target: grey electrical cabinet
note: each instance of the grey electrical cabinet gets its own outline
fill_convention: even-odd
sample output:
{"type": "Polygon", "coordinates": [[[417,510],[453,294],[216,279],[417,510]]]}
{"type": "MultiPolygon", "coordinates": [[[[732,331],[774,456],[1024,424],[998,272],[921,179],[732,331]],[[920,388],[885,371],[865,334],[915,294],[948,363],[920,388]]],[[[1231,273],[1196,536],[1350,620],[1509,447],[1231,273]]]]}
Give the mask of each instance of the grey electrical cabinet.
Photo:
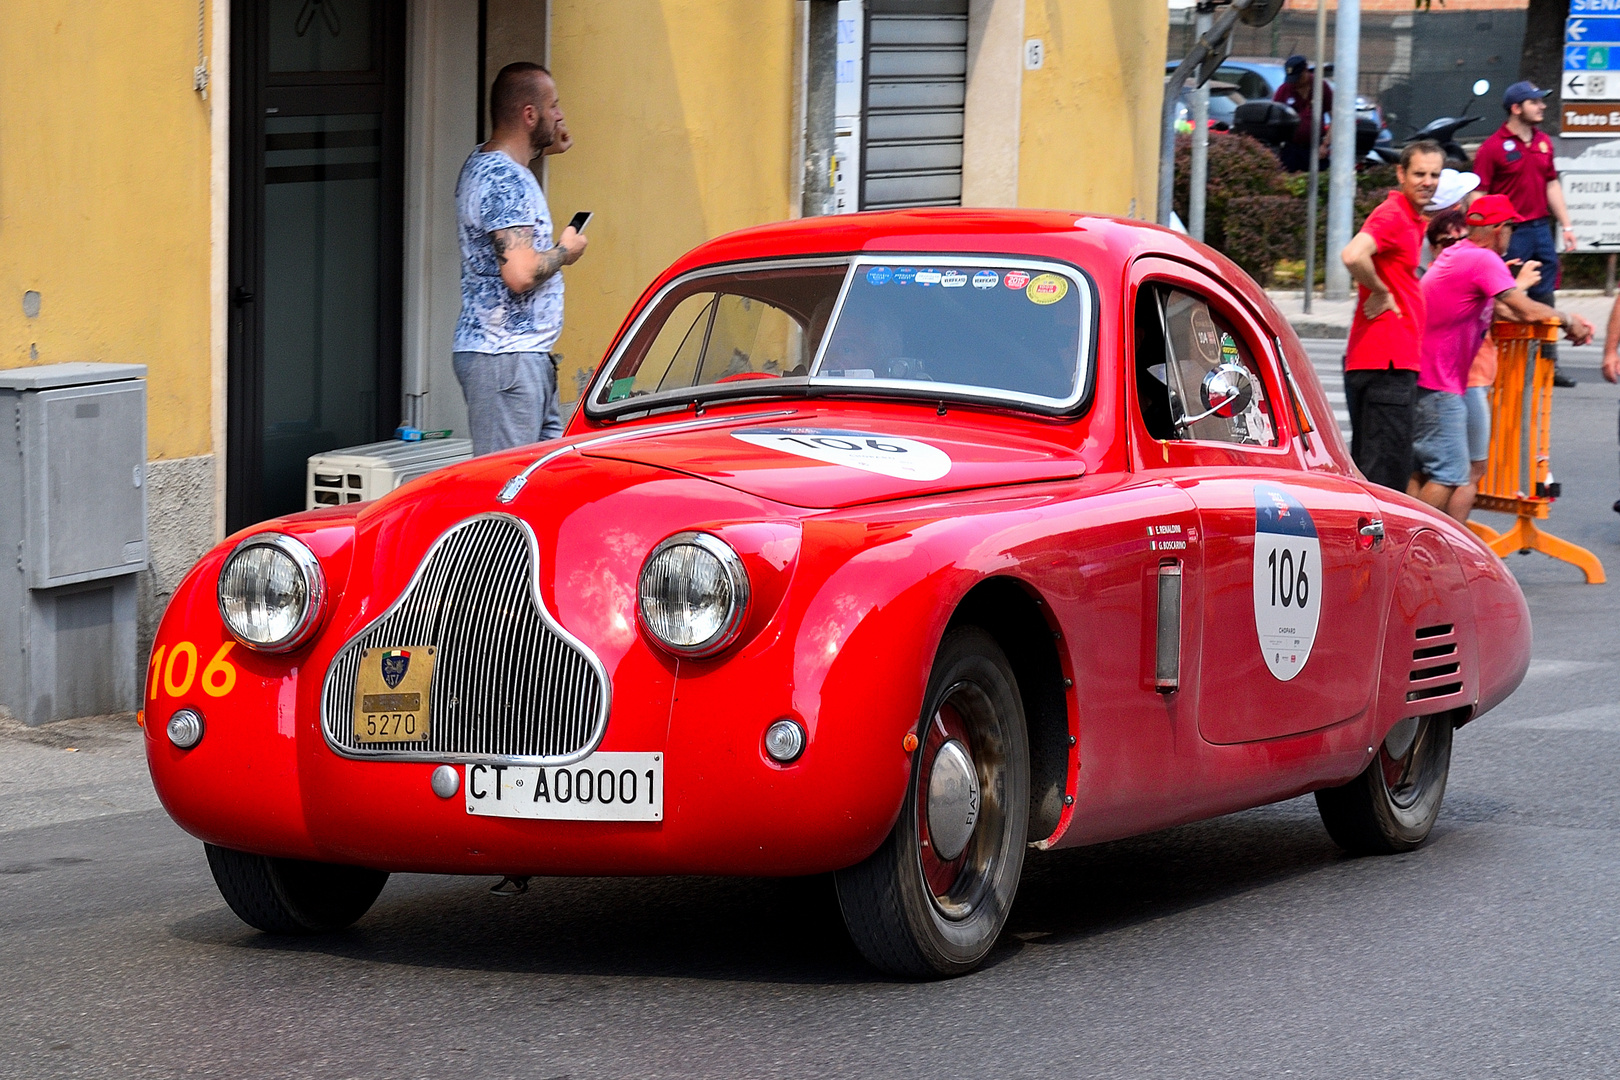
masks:
{"type": "Polygon", "coordinates": [[[136,654],[136,574],[147,567],[145,365],[69,362],[0,371],[0,702],[25,724],[35,725],[62,718],[135,710],[141,687],[136,654]]]}

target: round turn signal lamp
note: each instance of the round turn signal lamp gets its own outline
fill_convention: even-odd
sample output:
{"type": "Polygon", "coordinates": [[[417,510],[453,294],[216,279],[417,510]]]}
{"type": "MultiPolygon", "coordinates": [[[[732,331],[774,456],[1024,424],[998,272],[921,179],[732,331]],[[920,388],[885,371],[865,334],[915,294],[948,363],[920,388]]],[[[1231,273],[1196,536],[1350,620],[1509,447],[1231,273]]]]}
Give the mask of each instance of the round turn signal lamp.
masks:
{"type": "Polygon", "coordinates": [[[767,753],[773,760],[784,764],[793,762],[802,754],[806,744],[806,735],[804,729],[795,721],[788,719],[782,719],[773,723],[767,728],[764,738],[764,746],[767,753]]]}
{"type": "Polygon", "coordinates": [[[190,708],[180,708],[171,716],[166,726],[166,732],[171,744],[180,749],[191,749],[199,743],[204,733],[204,720],[199,712],[190,708]]]}

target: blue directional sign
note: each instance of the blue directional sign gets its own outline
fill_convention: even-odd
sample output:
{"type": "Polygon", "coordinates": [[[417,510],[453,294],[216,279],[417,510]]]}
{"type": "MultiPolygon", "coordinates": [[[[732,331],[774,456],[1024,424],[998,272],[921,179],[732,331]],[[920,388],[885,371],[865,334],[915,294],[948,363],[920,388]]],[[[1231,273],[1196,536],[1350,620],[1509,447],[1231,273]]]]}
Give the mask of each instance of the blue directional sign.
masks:
{"type": "Polygon", "coordinates": [[[1620,42],[1613,45],[1566,45],[1564,52],[1564,71],[1603,71],[1611,69],[1611,60],[1620,61],[1620,42]]]}
{"type": "Polygon", "coordinates": [[[1573,16],[1566,19],[1565,45],[1620,44],[1620,14],[1596,16],[1573,16]]]}

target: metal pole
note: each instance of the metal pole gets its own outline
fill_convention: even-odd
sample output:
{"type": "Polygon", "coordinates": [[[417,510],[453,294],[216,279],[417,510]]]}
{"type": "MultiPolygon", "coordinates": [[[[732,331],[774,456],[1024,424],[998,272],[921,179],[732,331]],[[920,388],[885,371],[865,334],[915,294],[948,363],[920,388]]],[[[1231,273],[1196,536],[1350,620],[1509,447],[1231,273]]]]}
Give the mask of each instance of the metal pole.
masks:
{"type": "Polygon", "coordinates": [[[808,15],[808,40],[805,150],[804,161],[805,169],[801,213],[807,217],[834,213],[833,166],[836,137],[837,0],[811,0],[808,15]]]}
{"type": "Polygon", "coordinates": [[[1315,49],[1313,56],[1315,67],[1312,91],[1310,146],[1308,167],[1307,218],[1303,312],[1310,315],[1313,311],[1314,284],[1316,268],[1316,243],[1318,219],[1320,138],[1325,76],[1326,0],[1317,0],[1315,49]]]}
{"type": "MultiPolygon", "coordinates": [[[[1207,82],[1196,87],[1192,97],[1192,124],[1189,178],[1188,231],[1192,238],[1201,242],[1205,240],[1207,198],[1209,90],[1207,82]]],[[[1212,5],[1211,0],[1199,0],[1194,31],[1201,38],[1207,34],[1213,22],[1212,5]]]]}
{"type": "Polygon", "coordinates": [[[1330,180],[1327,216],[1326,299],[1345,300],[1352,296],[1350,275],[1339,256],[1352,237],[1355,187],[1356,99],[1359,76],[1360,22],[1360,0],[1339,0],[1335,30],[1335,77],[1337,85],[1332,116],[1333,139],[1330,160],[1330,180]]]}
{"type": "Polygon", "coordinates": [[[1175,107],[1180,91],[1188,77],[1209,52],[1211,43],[1220,40],[1229,32],[1243,10],[1251,5],[1251,0],[1232,0],[1232,4],[1215,22],[1211,29],[1196,42],[1186,57],[1166,82],[1161,108],[1161,137],[1157,202],[1154,219],[1161,225],[1168,225],[1171,217],[1174,185],[1175,107]]]}

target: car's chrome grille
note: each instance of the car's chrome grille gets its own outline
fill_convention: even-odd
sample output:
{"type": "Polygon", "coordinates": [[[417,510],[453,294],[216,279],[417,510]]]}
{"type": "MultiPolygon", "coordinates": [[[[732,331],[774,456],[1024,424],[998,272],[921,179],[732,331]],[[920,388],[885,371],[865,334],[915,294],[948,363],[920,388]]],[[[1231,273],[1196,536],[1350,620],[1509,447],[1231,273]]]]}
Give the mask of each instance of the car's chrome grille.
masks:
{"type": "Polygon", "coordinates": [[[327,673],[322,696],[322,727],[331,746],[346,756],[376,759],[558,764],[575,761],[595,748],[604,733],[610,696],[609,682],[601,663],[544,610],[537,591],[536,547],[528,527],[515,517],[493,514],[472,518],[447,531],[433,546],[398,602],[340,649],[327,673]],[[361,743],[354,734],[353,709],[360,662],[365,648],[432,647],[437,650],[430,697],[429,738],[423,743],[361,743]]]}

